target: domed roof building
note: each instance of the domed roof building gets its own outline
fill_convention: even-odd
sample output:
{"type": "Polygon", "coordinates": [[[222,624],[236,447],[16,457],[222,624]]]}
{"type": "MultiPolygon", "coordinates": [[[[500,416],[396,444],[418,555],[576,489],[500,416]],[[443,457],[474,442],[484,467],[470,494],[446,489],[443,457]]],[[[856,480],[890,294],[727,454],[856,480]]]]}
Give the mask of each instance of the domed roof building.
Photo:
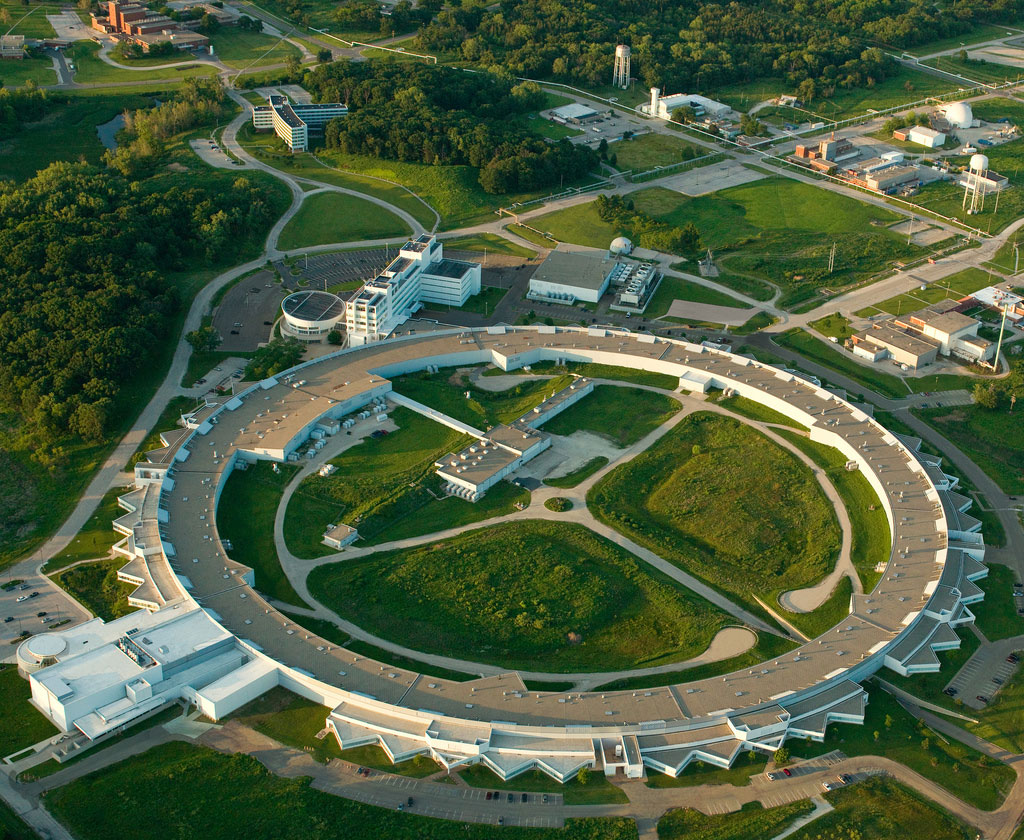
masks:
{"type": "Polygon", "coordinates": [[[962,102],[958,102],[944,107],[944,115],[952,128],[966,129],[971,127],[974,121],[972,109],[969,104],[962,102]]]}
{"type": "Polygon", "coordinates": [[[614,238],[609,247],[609,250],[612,255],[627,255],[631,253],[633,249],[633,244],[628,238],[621,236],[614,238]]]}

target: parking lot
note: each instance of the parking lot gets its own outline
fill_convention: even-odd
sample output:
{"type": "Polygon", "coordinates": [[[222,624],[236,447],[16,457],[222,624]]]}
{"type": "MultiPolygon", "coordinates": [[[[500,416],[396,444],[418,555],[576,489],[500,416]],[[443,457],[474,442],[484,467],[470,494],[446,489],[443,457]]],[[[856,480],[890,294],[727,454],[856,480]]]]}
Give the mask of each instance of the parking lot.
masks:
{"type": "Polygon", "coordinates": [[[215,167],[220,168],[242,169],[249,166],[241,161],[228,156],[224,149],[208,138],[196,138],[189,141],[192,149],[203,161],[215,167]]]}
{"type": "Polygon", "coordinates": [[[273,324],[280,314],[280,304],[286,292],[269,271],[262,271],[241,280],[228,290],[213,316],[213,325],[223,340],[218,350],[234,352],[245,352],[255,350],[260,344],[269,340],[273,324]]]}
{"type": "Polygon", "coordinates": [[[311,255],[307,257],[298,256],[293,266],[288,266],[281,260],[274,265],[284,278],[284,283],[292,289],[303,288],[340,292],[339,285],[365,281],[378,274],[397,254],[397,249],[371,249],[311,255]],[[293,268],[299,271],[297,275],[292,274],[293,268]]]}
{"type": "Polygon", "coordinates": [[[994,643],[983,647],[968,661],[947,686],[947,693],[953,691],[956,698],[962,700],[964,705],[973,709],[984,709],[995,697],[1004,684],[1010,680],[1020,664],[1007,659],[1012,656],[1012,645],[994,643]],[[986,700],[978,700],[979,696],[986,700]]]}
{"type": "MultiPolygon", "coordinates": [[[[47,630],[63,621],[77,623],[88,617],[81,609],[71,603],[56,586],[38,576],[24,579],[23,583],[9,590],[0,588],[0,645],[5,645],[22,635],[34,635],[47,630]]],[[[14,653],[14,645],[4,648],[0,647],[2,658],[14,653]]],[[[4,579],[3,584],[7,584],[9,579],[4,579]]]]}

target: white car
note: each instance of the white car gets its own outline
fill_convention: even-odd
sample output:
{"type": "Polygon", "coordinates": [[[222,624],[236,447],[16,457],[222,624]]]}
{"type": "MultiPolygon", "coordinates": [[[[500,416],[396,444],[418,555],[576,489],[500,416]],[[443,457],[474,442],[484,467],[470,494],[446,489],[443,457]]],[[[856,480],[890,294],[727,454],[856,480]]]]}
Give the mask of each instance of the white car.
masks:
{"type": "Polygon", "coordinates": [[[27,600],[29,596],[25,595],[24,595],[17,597],[16,602],[19,603],[23,602],[27,600]]]}

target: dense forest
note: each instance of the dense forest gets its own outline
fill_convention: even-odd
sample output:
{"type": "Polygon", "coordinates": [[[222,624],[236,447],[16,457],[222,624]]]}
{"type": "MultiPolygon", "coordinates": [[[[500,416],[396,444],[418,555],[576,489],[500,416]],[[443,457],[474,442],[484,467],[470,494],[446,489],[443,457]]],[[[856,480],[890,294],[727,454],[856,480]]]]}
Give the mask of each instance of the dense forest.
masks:
{"type": "Polygon", "coordinates": [[[48,93],[33,86],[26,86],[21,88],[0,88],[0,139],[4,139],[17,133],[24,124],[34,122],[42,119],[46,112],[48,93]]]}
{"type": "Polygon", "coordinates": [[[667,91],[699,92],[721,84],[771,77],[784,78],[795,86],[812,79],[818,91],[872,84],[892,72],[892,66],[875,47],[899,49],[966,32],[977,22],[1015,20],[1024,10],[1024,0],[960,0],[954,3],[936,3],[931,0],[768,0],[708,4],[697,0],[603,0],[599,3],[574,0],[505,0],[486,8],[470,2],[444,10],[418,34],[416,46],[424,51],[454,53],[480,67],[500,66],[515,75],[593,85],[609,84],[614,44],[632,45],[634,74],[643,87],[658,86],[667,91]]]}
{"type": "Polygon", "coordinates": [[[48,445],[70,432],[89,440],[102,440],[116,420],[121,387],[153,361],[158,342],[167,338],[179,301],[163,273],[214,261],[232,251],[251,231],[266,227],[274,211],[249,179],[238,178],[228,186],[175,177],[151,186],[82,164],[55,163],[22,185],[0,184],[0,301],[0,405],[20,416],[27,432],[36,436],[38,459],[45,460],[48,445]]]}
{"type": "Polygon", "coordinates": [[[551,144],[529,130],[520,118],[543,107],[547,98],[536,84],[529,82],[516,84],[506,75],[485,72],[473,73],[445,67],[369,62],[337,62],[319,67],[306,77],[306,83],[320,101],[341,101],[349,104],[349,116],[330,122],[325,131],[326,145],[344,152],[426,164],[467,165],[480,168],[479,182],[486,192],[497,194],[539,189],[577,180],[597,165],[597,156],[592,150],[565,142],[551,144]]]}

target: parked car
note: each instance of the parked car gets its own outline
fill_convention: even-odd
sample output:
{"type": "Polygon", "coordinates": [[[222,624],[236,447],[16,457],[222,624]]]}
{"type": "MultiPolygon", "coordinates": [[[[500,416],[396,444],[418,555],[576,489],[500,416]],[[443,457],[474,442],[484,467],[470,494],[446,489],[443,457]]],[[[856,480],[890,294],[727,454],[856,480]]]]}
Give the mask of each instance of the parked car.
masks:
{"type": "Polygon", "coordinates": [[[47,612],[45,611],[39,611],[41,612],[37,612],[37,617],[42,617],[47,615],[47,612]]]}
{"type": "Polygon", "coordinates": [[[511,804],[514,800],[514,796],[512,793],[508,793],[507,796],[507,801],[511,804]]]}
{"type": "Polygon", "coordinates": [[[8,623],[13,621],[14,620],[12,616],[9,616],[4,619],[4,623],[8,623]]]}
{"type": "Polygon", "coordinates": [[[525,792],[521,794],[521,802],[525,804],[528,800],[528,796],[525,792]]]}
{"type": "Polygon", "coordinates": [[[547,804],[549,800],[547,794],[543,794],[542,799],[543,804],[547,804]]]}
{"type": "Polygon", "coordinates": [[[766,775],[767,779],[771,781],[775,781],[779,778],[779,774],[774,772],[768,772],[766,775]]]}
{"type": "Polygon", "coordinates": [[[29,597],[32,598],[38,597],[40,593],[38,591],[34,591],[30,593],[29,597]]]}
{"type": "Polygon", "coordinates": [[[491,791],[487,791],[485,799],[489,801],[490,800],[492,799],[492,793],[491,791]]]}
{"type": "Polygon", "coordinates": [[[1019,656],[1015,654],[1011,653],[1011,654],[1007,656],[1006,661],[1010,663],[1015,663],[1019,662],[1019,656]]]}
{"type": "Polygon", "coordinates": [[[977,695],[976,700],[982,703],[986,704],[989,702],[989,698],[986,697],[981,695],[977,695]]]}
{"type": "Polygon", "coordinates": [[[19,603],[23,602],[27,600],[29,596],[27,595],[23,595],[16,598],[16,602],[19,603]]]}
{"type": "Polygon", "coordinates": [[[782,773],[787,777],[788,777],[792,776],[792,772],[791,770],[787,768],[783,768],[782,773]]]}
{"type": "Polygon", "coordinates": [[[942,692],[948,696],[953,697],[957,694],[957,689],[952,687],[948,687],[942,692]]]}
{"type": "Polygon", "coordinates": [[[412,807],[414,803],[414,800],[412,796],[409,796],[406,803],[408,807],[412,807]]]}

